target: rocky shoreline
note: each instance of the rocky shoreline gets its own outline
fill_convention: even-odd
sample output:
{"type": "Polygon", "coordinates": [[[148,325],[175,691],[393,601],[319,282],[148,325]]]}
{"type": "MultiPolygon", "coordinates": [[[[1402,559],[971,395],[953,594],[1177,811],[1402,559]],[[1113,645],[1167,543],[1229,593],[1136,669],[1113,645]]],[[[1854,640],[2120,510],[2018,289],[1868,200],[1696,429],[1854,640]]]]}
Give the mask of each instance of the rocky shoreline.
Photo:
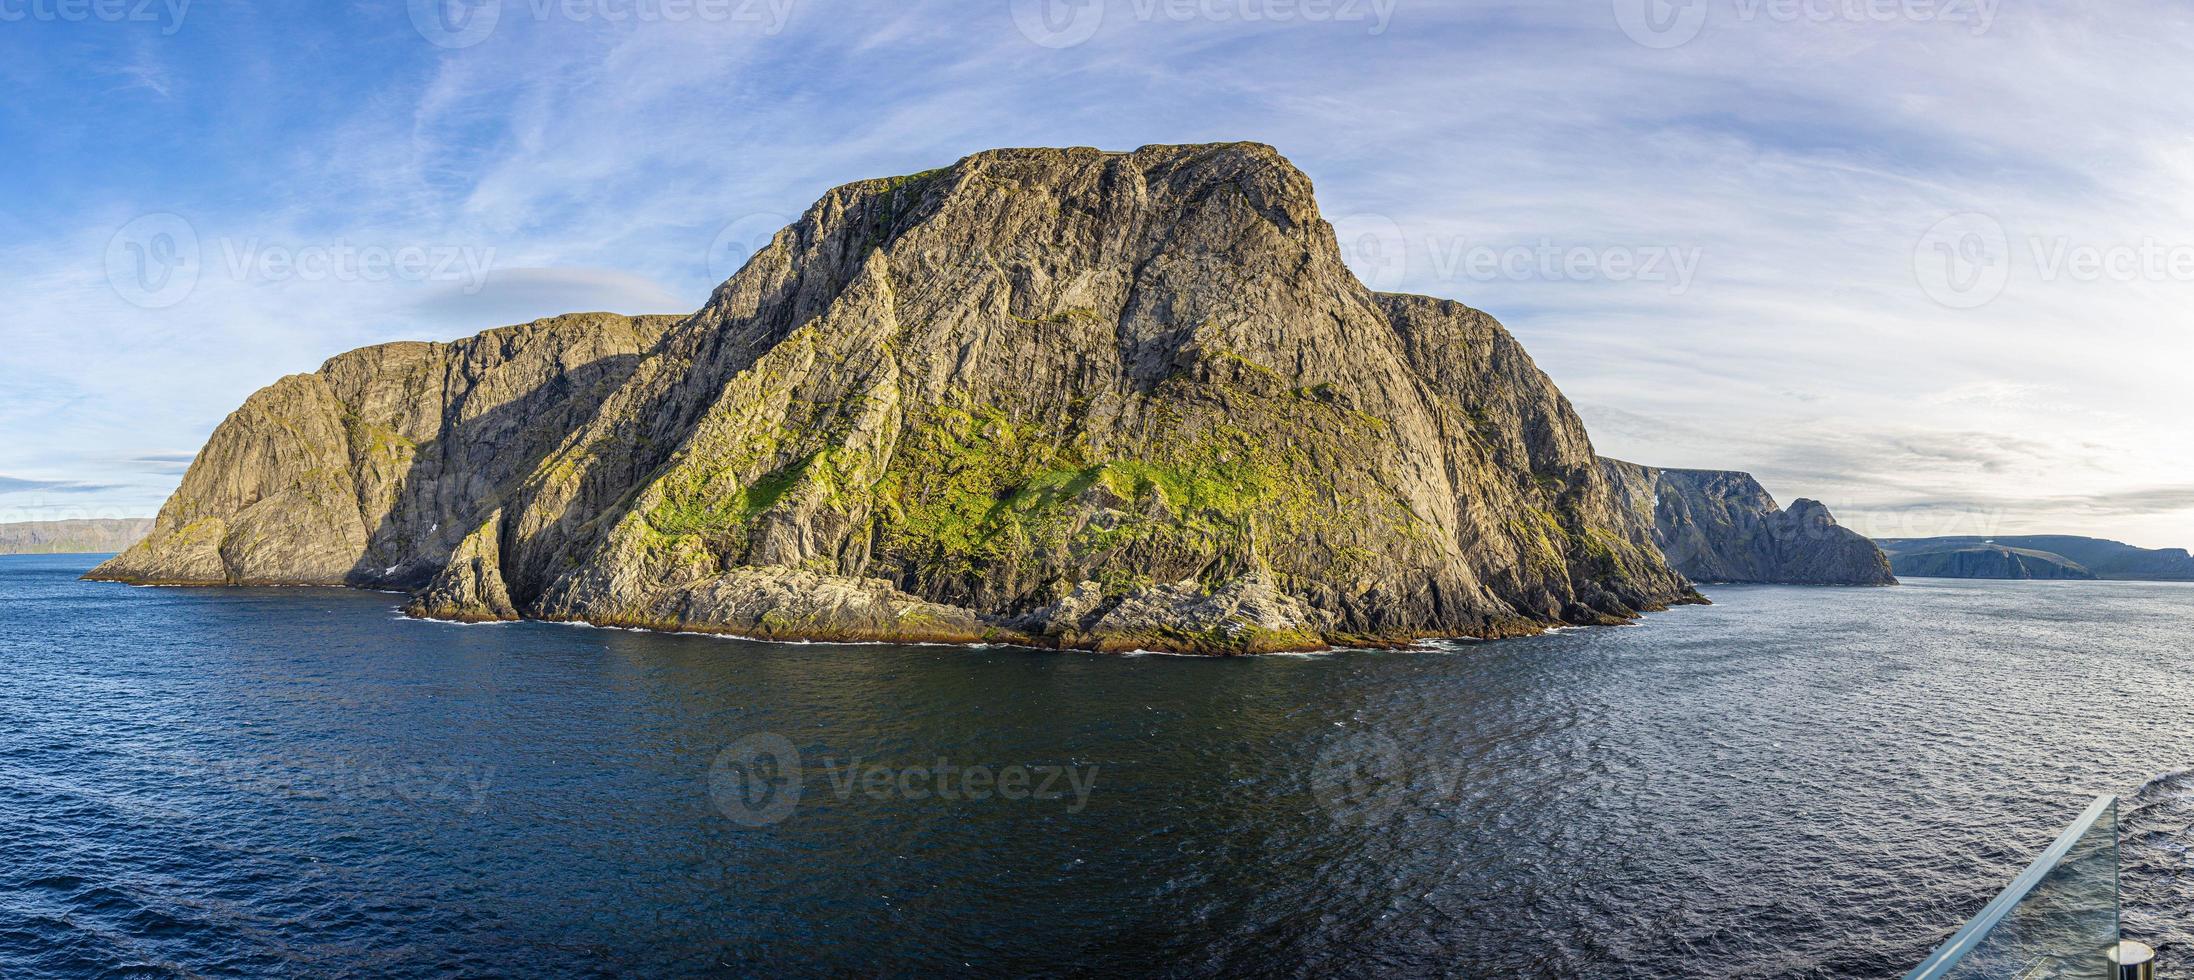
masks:
{"type": "MultiPolygon", "coordinates": [[[[1045,632],[1041,624],[992,623],[968,610],[946,607],[951,622],[870,629],[847,626],[837,619],[811,629],[783,621],[767,623],[757,620],[745,626],[719,622],[615,621],[496,615],[428,607],[413,599],[398,608],[408,619],[455,625],[491,625],[537,622],[677,635],[713,636],[767,643],[870,645],[877,644],[982,647],[1017,647],[1040,651],[1074,651],[1096,653],[1161,653],[1204,656],[1234,656],[1289,653],[1319,653],[1340,650],[1402,650],[1419,648],[1428,641],[1512,639],[1570,629],[1631,625],[1635,620],[1610,618],[1594,624],[1516,624],[1511,629],[1486,635],[1430,634],[1414,636],[1286,635],[1275,631],[1251,638],[1250,633],[1258,628],[1241,622],[1223,623],[1212,630],[1226,641],[1217,642],[1182,629],[1163,613],[1149,618],[1141,629],[1045,632]]],[[[1711,605],[1704,596],[1686,599],[1676,605],[1711,605]]],[[[890,587],[884,580],[867,580],[863,588],[890,587]]]]}

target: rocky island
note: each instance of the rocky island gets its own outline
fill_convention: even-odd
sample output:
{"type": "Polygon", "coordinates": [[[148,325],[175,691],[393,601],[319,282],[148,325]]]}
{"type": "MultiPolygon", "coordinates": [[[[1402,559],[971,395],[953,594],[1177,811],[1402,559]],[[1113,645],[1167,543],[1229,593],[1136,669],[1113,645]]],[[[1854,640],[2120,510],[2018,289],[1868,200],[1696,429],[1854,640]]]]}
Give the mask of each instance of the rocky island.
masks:
{"type": "Polygon", "coordinates": [[[257,392],[216,430],[143,542],[88,576],[132,583],[345,585],[413,591],[412,615],[462,620],[544,619],[785,639],[1004,642],[1102,650],[1153,649],[1223,654],[1524,634],[1563,624],[1613,624],[1700,597],[1655,547],[1653,523],[1598,458],[1572,406],[1493,317],[1450,300],[1372,292],[1349,273],[1303,173],[1263,144],[985,151],[941,170],[846,185],[826,194],[688,317],[575,314],[491,331],[454,343],[395,343],[352,352],[257,392]]]}

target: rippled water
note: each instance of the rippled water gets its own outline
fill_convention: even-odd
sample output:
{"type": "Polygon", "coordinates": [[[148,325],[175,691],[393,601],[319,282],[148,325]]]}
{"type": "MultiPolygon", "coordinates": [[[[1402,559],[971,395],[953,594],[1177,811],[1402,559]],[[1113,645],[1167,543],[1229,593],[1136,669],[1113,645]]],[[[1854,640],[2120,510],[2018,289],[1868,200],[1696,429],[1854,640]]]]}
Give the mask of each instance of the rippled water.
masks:
{"type": "Polygon", "coordinates": [[[1913,583],[1894,590],[1715,588],[1716,605],[1655,616],[1645,625],[1416,652],[1216,660],[881,646],[796,646],[531,624],[463,627],[396,620],[393,596],[335,591],[141,589],[74,582],[91,558],[0,558],[0,974],[330,974],[1069,973],[1879,977],[1900,974],[1984,903],[2097,792],[2127,793],[2129,927],[2187,968],[2194,889],[2187,850],[2194,768],[2194,586],[2121,583],[1913,583]]]}

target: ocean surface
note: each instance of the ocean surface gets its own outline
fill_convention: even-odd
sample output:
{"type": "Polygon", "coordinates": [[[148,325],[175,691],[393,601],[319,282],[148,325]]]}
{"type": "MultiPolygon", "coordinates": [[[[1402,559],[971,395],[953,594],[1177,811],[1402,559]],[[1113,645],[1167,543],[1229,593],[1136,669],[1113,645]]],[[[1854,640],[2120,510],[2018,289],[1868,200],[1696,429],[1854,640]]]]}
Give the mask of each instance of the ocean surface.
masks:
{"type": "Polygon", "coordinates": [[[1652,616],[1645,624],[1428,650],[1222,660],[934,647],[787,645],[537,624],[459,626],[399,620],[396,596],[340,591],[151,589],[75,582],[93,557],[0,557],[0,976],[253,976],[1017,974],[1897,977],[1976,911],[2099,792],[2125,794],[2127,929],[2164,947],[2166,976],[2194,970],[2194,873],[2188,851],[2194,788],[2194,586],[1917,580],[1897,589],[1710,588],[1715,605],[1652,616]]]}

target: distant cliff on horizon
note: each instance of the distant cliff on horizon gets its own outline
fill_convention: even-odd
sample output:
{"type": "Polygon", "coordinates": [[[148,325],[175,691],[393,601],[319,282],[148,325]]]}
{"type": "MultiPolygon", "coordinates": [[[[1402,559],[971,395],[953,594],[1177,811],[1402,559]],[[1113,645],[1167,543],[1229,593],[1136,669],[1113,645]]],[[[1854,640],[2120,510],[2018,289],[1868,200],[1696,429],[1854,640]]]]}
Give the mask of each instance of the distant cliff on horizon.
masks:
{"type": "Polygon", "coordinates": [[[2194,557],[2185,549],[2146,549],[2112,540],[2070,535],[2009,535],[1884,539],[1878,542],[1889,555],[1897,574],[1918,577],[2025,579],[2101,579],[2167,581],[2194,581],[2194,557]]]}
{"type": "Polygon", "coordinates": [[[352,352],[259,391],[215,431],[144,543],[93,572],[91,578],[185,584],[338,584],[413,591],[413,615],[460,620],[545,619],[790,639],[1004,641],[1089,649],[1249,653],[1454,635],[1513,636],[1568,624],[1613,624],[1700,597],[1652,545],[1649,518],[1620,498],[1570,403],[1495,318],[1451,300],[1373,292],[1349,271],[1305,175],[1268,146],[1223,143],[1110,153],[1088,148],[990,150],[939,170],[834,188],[687,317],[561,316],[448,343],[396,343],[352,352]]]}
{"type": "Polygon", "coordinates": [[[155,521],[150,518],[128,519],[90,519],[5,523],[0,523],[0,554],[100,554],[121,552],[136,544],[151,532],[155,521]]]}
{"type": "Polygon", "coordinates": [[[1785,511],[1750,473],[1713,470],[1663,469],[1603,457],[1602,464],[1630,507],[1650,521],[1655,543],[1673,567],[1695,582],[1873,586],[1897,584],[1889,561],[1870,539],[1837,524],[1826,506],[1814,500],[1799,498],[1785,511]]]}

